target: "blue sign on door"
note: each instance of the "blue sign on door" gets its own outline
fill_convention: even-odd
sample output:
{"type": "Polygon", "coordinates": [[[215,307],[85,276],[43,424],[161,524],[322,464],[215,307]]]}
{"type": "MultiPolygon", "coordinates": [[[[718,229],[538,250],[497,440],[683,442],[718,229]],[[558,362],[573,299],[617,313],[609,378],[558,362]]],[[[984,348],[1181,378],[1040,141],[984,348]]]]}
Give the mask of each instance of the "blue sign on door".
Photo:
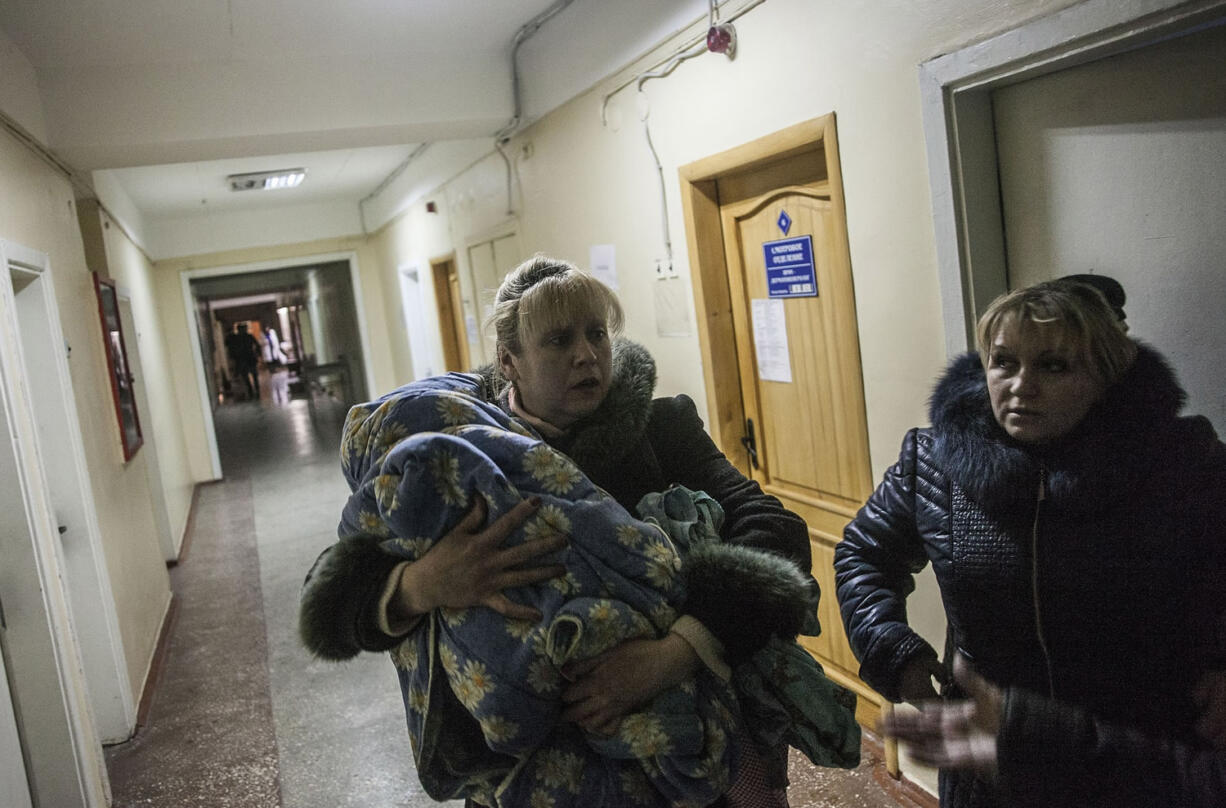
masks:
{"type": "Polygon", "coordinates": [[[769,298],[813,296],[818,295],[811,235],[806,235],[763,243],[768,289],[769,298]]]}

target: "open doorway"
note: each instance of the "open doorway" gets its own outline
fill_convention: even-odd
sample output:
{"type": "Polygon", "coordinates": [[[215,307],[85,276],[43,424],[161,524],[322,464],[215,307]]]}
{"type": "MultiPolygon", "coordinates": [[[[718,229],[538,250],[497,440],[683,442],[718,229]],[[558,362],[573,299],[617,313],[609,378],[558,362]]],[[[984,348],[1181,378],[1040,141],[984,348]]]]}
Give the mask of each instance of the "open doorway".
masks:
{"type": "Polygon", "coordinates": [[[206,423],[218,477],[221,472],[221,459],[217,447],[217,419],[233,409],[302,411],[303,421],[310,429],[333,428],[333,423],[321,424],[320,411],[341,410],[369,396],[369,355],[353,262],[349,256],[329,256],[313,261],[193,271],[184,274],[185,297],[193,314],[199,360],[199,380],[212,417],[206,423]]]}

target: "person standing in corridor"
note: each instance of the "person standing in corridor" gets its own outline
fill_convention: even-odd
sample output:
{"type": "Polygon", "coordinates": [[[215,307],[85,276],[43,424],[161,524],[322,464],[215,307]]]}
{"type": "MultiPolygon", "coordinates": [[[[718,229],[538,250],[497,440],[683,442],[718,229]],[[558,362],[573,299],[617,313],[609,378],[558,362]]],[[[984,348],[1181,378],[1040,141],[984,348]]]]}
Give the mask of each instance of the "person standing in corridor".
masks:
{"type": "Polygon", "coordinates": [[[236,375],[243,380],[248,399],[254,400],[259,398],[258,365],[261,353],[260,345],[248,331],[247,323],[239,322],[234,325],[233,332],[226,337],[226,349],[234,366],[236,375]]]}

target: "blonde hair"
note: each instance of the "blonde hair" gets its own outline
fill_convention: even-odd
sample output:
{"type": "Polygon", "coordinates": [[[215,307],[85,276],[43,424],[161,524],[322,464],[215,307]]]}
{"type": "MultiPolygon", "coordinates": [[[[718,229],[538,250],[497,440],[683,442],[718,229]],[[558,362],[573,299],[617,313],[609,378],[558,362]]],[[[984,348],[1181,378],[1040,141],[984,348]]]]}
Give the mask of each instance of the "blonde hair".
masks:
{"type": "Polygon", "coordinates": [[[584,314],[593,314],[602,318],[612,334],[620,333],[624,323],[624,315],[621,305],[612,291],[590,274],[583,272],[570,262],[537,254],[521,264],[507,275],[497,291],[493,311],[486,325],[494,330],[497,346],[519,356],[525,339],[569,322],[584,314]]]}
{"type": "Polygon", "coordinates": [[[989,355],[992,341],[1002,329],[1013,323],[1058,324],[1078,346],[1091,369],[1105,385],[1114,384],[1131,366],[1137,354],[1137,345],[1126,334],[1125,327],[1103,294],[1095,288],[1081,283],[1056,280],[1041,283],[1009,292],[995,299],[980,318],[976,328],[977,348],[985,368],[989,366],[989,355]]]}

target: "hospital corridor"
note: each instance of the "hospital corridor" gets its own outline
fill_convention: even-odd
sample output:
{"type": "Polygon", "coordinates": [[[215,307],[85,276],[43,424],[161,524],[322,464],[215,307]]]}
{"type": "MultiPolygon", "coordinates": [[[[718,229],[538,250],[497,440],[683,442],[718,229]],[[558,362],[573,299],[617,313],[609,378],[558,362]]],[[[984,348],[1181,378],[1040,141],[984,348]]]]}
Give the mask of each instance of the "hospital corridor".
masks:
{"type": "MultiPolygon", "coordinates": [[[[1001,729],[1031,685],[1088,713],[1151,709],[1111,689],[1060,685],[1115,649],[1109,669],[1182,698],[1176,744],[1110,760],[1199,787],[1226,769],[1219,748],[1186,728],[1219,714],[1226,748],[1226,671],[1159,672],[1186,643],[1162,602],[1139,615],[1102,596],[1104,619],[1137,619],[1138,650],[1076,639],[1100,630],[1074,608],[1069,637],[1046,632],[1073,566],[1039,540],[1063,528],[1058,447],[1117,389],[1161,388],[1144,400],[1212,461],[1226,431],[1226,330],[1226,0],[615,0],[308,0],[0,0],[0,778],[0,808],[424,808],[665,808],[968,808],[982,789],[1061,783],[1059,767],[1022,754],[1047,747],[1001,729]],[[1028,288],[1047,289],[1085,330],[1073,370],[1106,340],[1120,357],[1073,392],[1069,430],[1034,438],[1038,404],[999,404],[1015,324],[995,306],[1028,288]],[[925,510],[928,434],[947,420],[1020,460],[1001,520],[966,493],[1008,465],[955,453],[948,496],[925,510]],[[931,727],[915,728],[918,702],[964,710],[975,742],[934,757],[931,727]],[[979,539],[1018,523],[1030,543],[1004,562],[949,538],[964,526],[979,539]],[[647,511],[680,489],[698,517],[647,511]],[[946,506],[950,535],[920,535],[946,506]],[[972,425],[962,382],[987,415],[972,425]],[[887,506],[911,507],[906,535],[887,506]]],[[[1162,567],[1108,554],[1106,591],[1150,592],[1162,567]]],[[[1167,511],[1202,514],[1161,490],[1140,514],[1110,522],[1161,537],[1167,511]]],[[[1089,787],[1094,800],[1129,791],[1126,772],[1089,787]]],[[[1188,565],[1187,587],[1217,571],[1205,556],[1188,565]]]]}

